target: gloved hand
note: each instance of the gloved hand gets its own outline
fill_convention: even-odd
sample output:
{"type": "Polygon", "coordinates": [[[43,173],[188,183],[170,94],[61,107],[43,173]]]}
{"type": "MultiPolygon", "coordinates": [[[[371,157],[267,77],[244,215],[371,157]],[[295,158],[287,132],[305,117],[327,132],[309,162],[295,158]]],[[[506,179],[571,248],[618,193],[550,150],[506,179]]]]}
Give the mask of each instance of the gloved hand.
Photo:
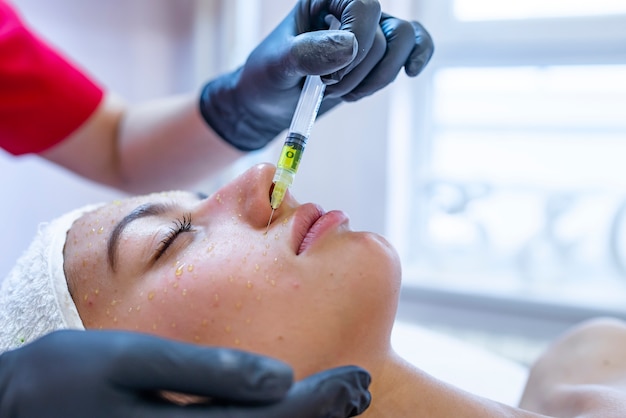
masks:
{"type": "Polygon", "coordinates": [[[289,366],[279,361],[239,351],[178,343],[147,335],[118,331],[65,331],[55,332],[21,348],[0,355],[0,416],[4,418],[31,418],[52,417],[75,418],[94,417],[113,418],[117,417],[152,418],[168,417],[241,418],[346,417],[361,413],[369,404],[369,374],[360,368],[349,366],[324,372],[292,385],[292,372],[289,366]],[[184,406],[167,401],[158,394],[163,390],[210,397],[213,401],[184,406]]]}
{"type": "Polygon", "coordinates": [[[319,115],[343,101],[354,101],[372,94],[392,82],[403,67],[407,75],[413,77],[419,74],[431,58],[434,48],[430,34],[418,23],[401,20],[383,13],[377,0],[300,0],[283,21],[252,52],[243,66],[208,83],[203,89],[200,100],[200,110],[206,121],[221,137],[239,149],[247,151],[261,148],[289,126],[303,85],[303,77],[307,75],[321,75],[327,86],[319,115]],[[325,18],[330,13],[342,22],[339,31],[319,30],[328,28],[325,18]]]}

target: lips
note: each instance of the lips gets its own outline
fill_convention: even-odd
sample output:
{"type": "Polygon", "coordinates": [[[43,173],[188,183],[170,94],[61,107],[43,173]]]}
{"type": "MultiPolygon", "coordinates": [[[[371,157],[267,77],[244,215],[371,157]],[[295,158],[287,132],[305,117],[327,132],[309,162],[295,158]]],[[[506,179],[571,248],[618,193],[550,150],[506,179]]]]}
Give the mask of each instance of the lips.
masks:
{"type": "Polygon", "coordinates": [[[323,209],[318,205],[309,203],[301,206],[297,209],[294,215],[293,230],[292,236],[293,246],[298,255],[301,251],[301,247],[307,235],[313,226],[325,213],[323,209]]]}
{"type": "Polygon", "coordinates": [[[298,208],[294,217],[293,241],[297,256],[305,251],[315,240],[329,230],[348,222],[348,217],[344,212],[335,210],[325,213],[321,207],[313,204],[307,204],[298,208]]]}

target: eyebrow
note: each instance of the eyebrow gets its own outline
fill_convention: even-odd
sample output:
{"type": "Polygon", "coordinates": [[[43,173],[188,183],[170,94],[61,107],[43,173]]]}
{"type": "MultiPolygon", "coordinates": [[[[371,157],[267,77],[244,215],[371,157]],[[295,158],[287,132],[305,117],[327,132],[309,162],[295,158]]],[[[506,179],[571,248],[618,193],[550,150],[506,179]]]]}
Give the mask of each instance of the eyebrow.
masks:
{"type": "Polygon", "coordinates": [[[114,273],[116,270],[117,257],[120,238],[126,227],[134,221],[142,218],[161,215],[169,212],[173,209],[173,205],[161,203],[149,203],[138,206],[121,220],[114,228],[110,235],[107,243],[108,261],[109,265],[114,273]]]}

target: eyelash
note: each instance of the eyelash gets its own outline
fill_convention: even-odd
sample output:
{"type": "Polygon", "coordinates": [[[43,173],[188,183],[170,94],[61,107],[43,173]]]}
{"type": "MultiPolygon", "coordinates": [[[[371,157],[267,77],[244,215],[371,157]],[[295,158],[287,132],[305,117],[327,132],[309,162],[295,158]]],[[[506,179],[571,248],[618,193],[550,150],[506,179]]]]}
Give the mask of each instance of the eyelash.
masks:
{"type": "Polygon", "coordinates": [[[170,229],[166,236],[160,243],[156,251],[155,260],[158,260],[166,251],[180,234],[186,232],[190,231],[192,228],[192,222],[190,214],[183,214],[182,219],[176,219],[174,222],[174,227],[170,227],[170,229]]]}

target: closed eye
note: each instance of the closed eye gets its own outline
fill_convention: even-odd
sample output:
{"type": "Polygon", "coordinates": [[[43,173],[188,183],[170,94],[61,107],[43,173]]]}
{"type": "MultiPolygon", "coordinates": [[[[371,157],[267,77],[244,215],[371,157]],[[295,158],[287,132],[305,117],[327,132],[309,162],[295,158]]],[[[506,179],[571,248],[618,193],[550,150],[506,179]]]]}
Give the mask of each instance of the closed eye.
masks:
{"type": "Polygon", "coordinates": [[[154,258],[155,261],[162,257],[167,250],[175,241],[182,233],[188,232],[192,230],[192,223],[191,214],[187,213],[180,218],[174,220],[174,226],[170,227],[168,232],[164,238],[162,239],[157,247],[154,258]]]}

